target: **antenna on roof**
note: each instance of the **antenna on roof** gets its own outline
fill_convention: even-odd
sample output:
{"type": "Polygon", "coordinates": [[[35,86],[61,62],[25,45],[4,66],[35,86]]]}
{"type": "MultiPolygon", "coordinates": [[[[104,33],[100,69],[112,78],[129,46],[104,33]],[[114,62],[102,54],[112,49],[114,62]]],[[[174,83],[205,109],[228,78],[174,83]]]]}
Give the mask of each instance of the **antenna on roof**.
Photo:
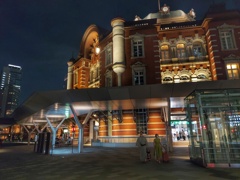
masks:
{"type": "Polygon", "coordinates": [[[160,13],[160,0],[158,0],[158,5],[159,11],[160,13]]]}

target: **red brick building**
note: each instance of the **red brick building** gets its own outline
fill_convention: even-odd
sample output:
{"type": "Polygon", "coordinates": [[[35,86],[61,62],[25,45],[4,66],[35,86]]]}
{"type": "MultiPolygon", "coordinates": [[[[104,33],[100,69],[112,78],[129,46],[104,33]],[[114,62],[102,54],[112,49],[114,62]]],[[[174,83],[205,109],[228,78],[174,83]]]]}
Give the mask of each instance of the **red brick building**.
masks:
{"type": "MultiPolygon", "coordinates": [[[[141,92],[141,85],[156,84],[179,83],[186,83],[204,81],[212,82],[210,81],[239,79],[240,45],[240,12],[236,10],[228,10],[221,4],[210,8],[203,20],[196,20],[195,14],[193,8],[186,13],[180,10],[176,10],[170,11],[169,7],[165,5],[161,8],[159,12],[149,14],[143,18],[136,16],[135,20],[131,21],[117,17],[110,21],[112,28],[109,32],[93,24],[86,29],[81,42],[79,54],[76,59],[71,59],[68,63],[68,76],[67,89],[96,88],[105,87],[138,86],[141,92]]],[[[165,137],[170,120],[182,120],[186,118],[183,107],[173,106],[171,109],[171,118],[168,122],[164,106],[157,109],[133,109],[113,111],[110,109],[104,112],[108,119],[107,123],[104,119],[99,119],[99,129],[98,138],[106,142],[110,142],[125,141],[120,137],[126,137],[130,138],[136,136],[141,129],[150,137],[157,133],[165,137]]],[[[186,126],[181,125],[187,132],[186,126]]],[[[93,118],[94,122],[98,121],[93,118]]]]}

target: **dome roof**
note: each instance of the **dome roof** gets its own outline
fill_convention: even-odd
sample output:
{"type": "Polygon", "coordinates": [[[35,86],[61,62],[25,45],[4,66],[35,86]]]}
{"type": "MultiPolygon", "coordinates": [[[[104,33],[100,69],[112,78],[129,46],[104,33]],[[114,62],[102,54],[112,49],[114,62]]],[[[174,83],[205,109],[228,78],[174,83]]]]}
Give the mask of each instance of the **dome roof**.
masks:
{"type": "Polygon", "coordinates": [[[169,24],[175,22],[173,23],[185,22],[194,21],[196,20],[192,18],[187,14],[181,10],[176,10],[174,11],[170,11],[170,12],[166,14],[160,13],[162,12],[152,13],[149,14],[144,18],[145,20],[150,19],[157,19],[157,22],[163,24],[169,24]]]}

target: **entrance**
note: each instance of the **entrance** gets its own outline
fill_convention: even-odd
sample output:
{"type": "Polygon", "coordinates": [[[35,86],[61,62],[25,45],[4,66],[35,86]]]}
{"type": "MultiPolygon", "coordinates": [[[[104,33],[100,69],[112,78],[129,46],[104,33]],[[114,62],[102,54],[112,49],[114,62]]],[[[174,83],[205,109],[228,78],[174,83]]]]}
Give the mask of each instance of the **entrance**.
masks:
{"type": "Polygon", "coordinates": [[[182,120],[171,120],[171,126],[172,132],[173,142],[188,141],[189,137],[188,121],[182,120]]]}

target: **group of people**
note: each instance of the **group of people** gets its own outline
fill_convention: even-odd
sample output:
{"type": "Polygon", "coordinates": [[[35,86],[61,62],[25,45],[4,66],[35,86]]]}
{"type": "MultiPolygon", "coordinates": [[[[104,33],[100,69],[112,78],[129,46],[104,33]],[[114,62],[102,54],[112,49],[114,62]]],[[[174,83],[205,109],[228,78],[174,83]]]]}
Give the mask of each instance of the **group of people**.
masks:
{"type": "MultiPolygon", "coordinates": [[[[145,162],[146,162],[151,159],[151,155],[150,154],[151,152],[149,148],[148,147],[148,142],[145,136],[144,136],[142,131],[141,130],[140,135],[137,139],[136,144],[137,147],[138,145],[140,152],[140,161],[145,162]]],[[[153,148],[155,160],[159,163],[164,160],[164,153],[168,151],[167,150],[166,147],[162,144],[158,134],[155,134],[155,137],[153,143],[153,148]]]]}
{"type": "Polygon", "coordinates": [[[174,139],[176,136],[177,140],[178,141],[182,139],[184,142],[186,139],[186,135],[188,138],[188,134],[187,136],[184,130],[183,130],[181,131],[178,133],[179,132],[174,133],[174,139]]]}
{"type": "Polygon", "coordinates": [[[71,145],[72,143],[72,139],[69,135],[66,141],[64,138],[65,137],[60,137],[59,139],[58,135],[55,139],[55,145],[59,147],[63,144],[67,145],[71,145]]]}

